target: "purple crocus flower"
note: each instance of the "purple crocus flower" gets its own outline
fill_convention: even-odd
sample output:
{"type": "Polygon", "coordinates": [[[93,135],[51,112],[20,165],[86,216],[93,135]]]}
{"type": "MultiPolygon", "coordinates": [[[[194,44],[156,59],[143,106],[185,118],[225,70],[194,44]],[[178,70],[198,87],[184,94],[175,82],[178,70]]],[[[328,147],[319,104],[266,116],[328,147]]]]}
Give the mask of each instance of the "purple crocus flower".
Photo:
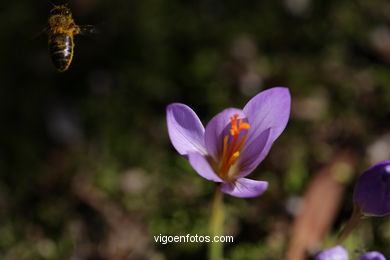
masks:
{"type": "Polygon", "coordinates": [[[383,254],[379,253],[381,252],[371,251],[373,252],[369,252],[363,255],[356,260],[386,260],[386,259],[383,254]]]}
{"type": "MultiPolygon", "coordinates": [[[[348,260],[348,254],[346,250],[343,246],[338,245],[338,246],[333,247],[325,250],[316,255],[315,260],[348,260]]],[[[366,253],[365,254],[361,256],[356,260],[386,260],[386,258],[379,252],[374,251],[366,253]]]]}
{"type": "Polygon", "coordinates": [[[264,181],[257,181],[245,178],[248,174],[252,172],[266,156],[276,138],[282,133],[289,119],[291,100],[289,89],[282,87],[276,87],[264,91],[258,94],[247,103],[243,109],[227,108],[212,118],[205,129],[194,111],[186,105],[178,103],[170,104],[167,108],[167,123],[170,140],[177,151],[188,159],[191,165],[199,175],[206,179],[219,183],[221,191],[236,197],[255,197],[263,193],[268,188],[268,183],[264,181]]]}
{"type": "Polygon", "coordinates": [[[390,214],[390,161],[383,161],[371,167],[360,176],[357,181],[355,188],[353,197],[354,201],[359,208],[362,214],[367,215],[382,216],[390,214]]]}
{"type": "Polygon", "coordinates": [[[348,260],[348,254],[346,250],[343,246],[338,245],[338,246],[333,247],[325,250],[316,255],[315,260],[348,260]]]}

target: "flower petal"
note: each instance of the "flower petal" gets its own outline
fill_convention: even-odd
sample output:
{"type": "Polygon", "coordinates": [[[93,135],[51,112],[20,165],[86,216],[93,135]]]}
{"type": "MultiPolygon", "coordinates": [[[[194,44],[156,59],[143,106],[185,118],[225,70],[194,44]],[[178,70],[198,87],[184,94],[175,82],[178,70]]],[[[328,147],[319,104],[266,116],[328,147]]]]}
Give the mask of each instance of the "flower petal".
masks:
{"type": "Polygon", "coordinates": [[[227,108],[213,117],[209,122],[206,127],[205,134],[205,144],[208,154],[212,156],[215,161],[219,161],[218,160],[222,152],[223,146],[223,140],[225,135],[229,134],[230,126],[230,119],[234,114],[238,114],[240,119],[245,117],[241,109],[233,108],[227,108]]]}
{"type": "Polygon", "coordinates": [[[316,254],[315,260],[348,260],[348,254],[346,250],[343,246],[337,246],[330,248],[321,252],[317,255],[316,254]]]}
{"type": "Polygon", "coordinates": [[[275,87],[261,92],[251,99],[245,106],[243,110],[248,119],[251,128],[248,135],[248,143],[252,139],[256,139],[258,135],[262,134],[267,128],[272,128],[272,133],[271,140],[273,143],[285,128],[289,119],[291,103],[291,97],[288,88],[282,87],[275,87]]]}
{"type": "Polygon", "coordinates": [[[361,175],[359,177],[356,183],[354,191],[353,200],[357,203],[364,214],[369,215],[382,216],[390,214],[390,161],[383,161],[371,167],[367,170],[361,175]]]}
{"type": "Polygon", "coordinates": [[[178,103],[174,103],[167,106],[166,113],[168,132],[171,142],[177,151],[182,155],[186,155],[191,152],[198,152],[202,154],[206,154],[204,143],[204,128],[201,122],[195,112],[189,107],[183,104],[178,103]]]}
{"type": "Polygon", "coordinates": [[[369,252],[358,258],[357,260],[386,260],[386,259],[383,254],[379,253],[381,252],[371,251],[373,252],[369,252]]]}
{"type": "Polygon", "coordinates": [[[236,180],[233,184],[227,183],[222,183],[221,186],[221,191],[227,194],[234,196],[234,197],[245,198],[255,197],[260,195],[266,190],[268,186],[268,182],[262,181],[257,181],[249,179],[243,178],[241,178],[236,180]]]}
{"type": "Polygon", "coordinates": [[[191,165],[200,176],[208,180],[216,182],[223,182],[213,170],[211,166],[205,157],[199,153],[196,152],[192,152],[188,154],[188,158],[191,165]]]}
{"type": "Polygon", "coordinates": [[[245,177],[255,169],[259,165],[269,152],[271,148],[273,143],[271,138],[273,130],[267,129],[264,131],[254,139],[251,140],[251,142],[246,144],[241,152],[240,156],[237,163],[239,171],[237,175],[237,178],[245,177]]]}

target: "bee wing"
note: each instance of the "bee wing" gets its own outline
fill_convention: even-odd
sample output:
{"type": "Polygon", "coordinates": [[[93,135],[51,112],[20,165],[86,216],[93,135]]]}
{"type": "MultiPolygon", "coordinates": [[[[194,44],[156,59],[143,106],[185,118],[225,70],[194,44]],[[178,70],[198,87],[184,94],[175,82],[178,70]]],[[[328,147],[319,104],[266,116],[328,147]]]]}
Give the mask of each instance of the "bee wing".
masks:
{"type": "Polygon", "coordinates": [[[37,33],[33,36],[32,35],[31,39],[35,39],[42,35],[43,34],[47,34],[47,33],[49,29],[48,25],[47,27],[46,25],[41,31],[37,33]]]}
{"type": "Polygon", "coordinates": [[[99,31],[95,26],[91,25],[81,25],[79,26],[80,30],[80,34],[84,35],[91,34],[98,34],[99,32],[99,31]]]}

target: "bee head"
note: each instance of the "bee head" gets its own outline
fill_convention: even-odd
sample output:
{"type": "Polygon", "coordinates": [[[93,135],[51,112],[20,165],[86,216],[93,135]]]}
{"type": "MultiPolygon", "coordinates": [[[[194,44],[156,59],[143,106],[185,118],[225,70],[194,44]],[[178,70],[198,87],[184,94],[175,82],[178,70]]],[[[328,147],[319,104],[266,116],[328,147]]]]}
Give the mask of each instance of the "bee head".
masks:
{"type": "Polygon", "coordinates": [[[51,9],[50,14],[51,15],[64,15],[68,16],[71,15],[71,12],[69,8],[64,5],[57,5],[59,6],[55,6],[51,9]]]}

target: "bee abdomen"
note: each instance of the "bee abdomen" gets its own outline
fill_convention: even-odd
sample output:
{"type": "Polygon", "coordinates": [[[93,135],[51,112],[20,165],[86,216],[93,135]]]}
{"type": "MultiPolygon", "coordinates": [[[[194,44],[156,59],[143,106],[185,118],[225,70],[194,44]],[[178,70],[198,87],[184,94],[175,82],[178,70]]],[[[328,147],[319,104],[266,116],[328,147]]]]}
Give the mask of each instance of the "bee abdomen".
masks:
{"type": "Polygon", "coordinates": [[[55,34],[51,36],[50,35],[48,44],[49,48],[49,52],[53,63],[57,70],[61,72],[67,70],[72,60],[73,54],[73,47],[74,45],[72,36],[67,34],[55,34]]]}

